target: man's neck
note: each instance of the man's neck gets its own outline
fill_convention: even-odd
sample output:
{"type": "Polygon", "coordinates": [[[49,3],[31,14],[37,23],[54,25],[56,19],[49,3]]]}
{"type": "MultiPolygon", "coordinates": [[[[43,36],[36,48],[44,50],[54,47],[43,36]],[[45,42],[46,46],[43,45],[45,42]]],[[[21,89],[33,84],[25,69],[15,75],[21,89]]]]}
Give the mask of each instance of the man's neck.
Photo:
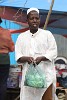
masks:
{"type": "Polygon", "coordinates": [[[31,33],[34,34],[39,30],[37,29],[35,30],[30,30],[31,33]]]}

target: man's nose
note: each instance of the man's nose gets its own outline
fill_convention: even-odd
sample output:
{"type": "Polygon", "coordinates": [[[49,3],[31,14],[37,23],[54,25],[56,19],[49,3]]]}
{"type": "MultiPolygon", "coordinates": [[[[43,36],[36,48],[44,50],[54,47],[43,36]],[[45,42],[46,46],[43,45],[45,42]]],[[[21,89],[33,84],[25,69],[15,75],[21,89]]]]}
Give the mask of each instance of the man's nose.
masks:
{"type": "Polygon", "coordinates": [[[35,17],[33,20],[35,23],[37,21],[35,17]]]}

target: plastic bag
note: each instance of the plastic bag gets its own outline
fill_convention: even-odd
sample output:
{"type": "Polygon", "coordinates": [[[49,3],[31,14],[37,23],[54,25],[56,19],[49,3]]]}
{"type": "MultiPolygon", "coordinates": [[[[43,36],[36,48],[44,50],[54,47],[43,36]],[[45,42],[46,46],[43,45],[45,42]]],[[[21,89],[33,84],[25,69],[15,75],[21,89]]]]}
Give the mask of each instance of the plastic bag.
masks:
{"type": "Polygon", "coordinates": [[[46,87],[46,82],[45,73],[43,73],[43,72],[38,65],[34,67],[34,65],[32,63],[26,73],[25,78],[25,83],[23,83],[27,86],[38,88],[42,88],[46,87]]]}

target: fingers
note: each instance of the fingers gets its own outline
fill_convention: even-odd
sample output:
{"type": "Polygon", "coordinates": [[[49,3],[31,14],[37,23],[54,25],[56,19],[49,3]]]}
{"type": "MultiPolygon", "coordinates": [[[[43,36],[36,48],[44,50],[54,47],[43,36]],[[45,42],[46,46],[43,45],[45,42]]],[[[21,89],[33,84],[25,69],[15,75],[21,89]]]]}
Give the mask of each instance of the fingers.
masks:
{"type": "Polygon", "coordinates": [[[37,57],[35,60],[36,64],[38,65],[41,61],[41,57],[37,57]]]}
{"type": "Polygon", "coordinates": [[[28,57],[28,62],[29,64],[34,62],[34,58],[32,57],[28,57]]]}
{"type": "Polygon", "coordinates": [[[39,64],[41,62],[42,58],[43,57],[37,57],[34,61],[34,58],[32,57],[28,57],[28,62],[29,64],[32,63],[35,65],[35,64],[39,64]]]}

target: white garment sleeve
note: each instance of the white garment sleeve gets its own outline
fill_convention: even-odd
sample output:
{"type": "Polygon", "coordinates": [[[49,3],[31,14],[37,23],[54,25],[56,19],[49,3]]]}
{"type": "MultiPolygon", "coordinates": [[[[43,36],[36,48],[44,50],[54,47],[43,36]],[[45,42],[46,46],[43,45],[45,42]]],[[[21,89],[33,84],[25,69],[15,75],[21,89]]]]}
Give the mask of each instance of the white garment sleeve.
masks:
{"type": "Polygon", "coordinates": [[[21,39],[22,38],[18,37],[15,45],[15,57],[16,61],[21,57],[23,56],[22,51],[22,46],[21,39]]]}
{"type": "Polygon", "coordinates": [[[51,32],[47,33],[48,35],[48,39],[47,40],[48,44],[48,48],[45,55],[44,56],[51,61],[55,59],[57,56],[57,45],[54,37],[51,32]]]}

